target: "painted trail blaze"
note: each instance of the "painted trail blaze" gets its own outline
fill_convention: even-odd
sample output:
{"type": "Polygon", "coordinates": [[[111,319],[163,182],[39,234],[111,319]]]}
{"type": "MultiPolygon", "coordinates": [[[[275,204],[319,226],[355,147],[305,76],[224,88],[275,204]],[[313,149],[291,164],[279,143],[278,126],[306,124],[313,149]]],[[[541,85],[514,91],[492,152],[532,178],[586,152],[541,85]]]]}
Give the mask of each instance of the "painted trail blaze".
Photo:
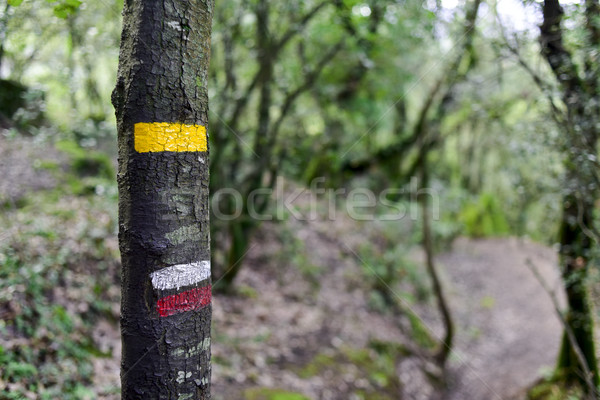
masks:
{"type": "MultiPolygon", "coordinates": [[[[210,278],[210,261],[201,261],[188,264],[180,264],[164,268],[154,272],[150,276],[153,287],[158,291],[174,289],[178,290],[181,287],[197,284],[210,278]]],[[[165,317],[181,312],[189,311],[204,307],[211,303],[211,285],[203,287],[187,290],[180,293],[159,298],[157,302],[157,309],[160,316],[165,317]]]]}
{"type": "Polygon", "coordinates": [[[178,289],[183,286],[187,286],[198,283],[209,278],[211,273],[210,266],[210,261],[202,261],[186,264],[180,264],[164,268],[150,274],[153,286],[156,290],[178,289]]]}
{"type": "Polygon", "coordinates": [[[134,126],[134,145],[135,149],[138,153],[159,152],[200,152],[207,151],[207,141],[206,128],[201,125],[190,125],[179,123],[155,122],[151,123],[136,123],[134,126]]]}
{"type": "MultiPolygon", "coordinates": [[[[163,318],[177,313],[194,310],[208,305],[211,301],[211,285],[189,289],[191,285],[198,285],[202,281],[210,279],[210,261],[200,261],[191,263],[174,265],[151,273],[150,277],[154,289],[159,293],[165,290],[179,289],[188,286],[186,291],[161,297],[159,296],[156,304],[158,313],[163,318]]],[[[137,153],[207,152],[207,129],[201,125],[192,125],[180,123],[158,122],[140,122],[134,124],[134,148],[137,153]]]]}
{"type": "Polygon", "coordinates": [[[212,296],[211,291],[211,285],[199,288],[196,288],[173,295],[162,298],[157,301],[157,309],[160,316],[163,317],[169,316],[177,313],[194,310],[210,304],[212,296]]]}

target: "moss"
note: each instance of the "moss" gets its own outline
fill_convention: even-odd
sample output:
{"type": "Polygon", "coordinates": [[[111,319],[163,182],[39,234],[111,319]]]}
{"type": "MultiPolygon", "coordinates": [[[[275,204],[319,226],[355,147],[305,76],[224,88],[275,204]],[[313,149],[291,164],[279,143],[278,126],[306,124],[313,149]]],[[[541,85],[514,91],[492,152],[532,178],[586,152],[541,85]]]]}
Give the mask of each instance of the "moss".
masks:
{"type": "Polygon", "coordinates": [[[495,303],[495,299],[491,296],[485,296],[480,300],[480,304],[482,308],[488,309],[492,309],[494,307],[495,303]]]}
{"type": "Polygon", "coordinates": [[[336,363],[335,357],[329,355],[321,354],[317,354],[313,359],[313,360],[299,371],[298,374],[301,378],[306,379],[317,375],[321,373],[326,369],[335,367],[336,363]]]}
{"type": "Polygon", "coordinates": [[[402,346],[386,342],[375,342],[368,348],[355,348],[345,347],[340,349],[339,353],[333,354],[317,354],[312,361],[302,368],[297,374],[304,379],[323,374],[327,371],[332,371],[336,375],[345,375],[349,373],[353,374],[356,380],[363,379],[368,380],[368,386],[351,389],[353,394],[363,399],[379,399],[384,400],[397,398],[397,394],[401,388],[401,384],[398,378],[396,368],[396,362],[399,357],[406,353],[406,349],[402,346]]]}
{"type": "Polygon", "coordinates": [[[273,388],[255,387],[257,388],[249,388],[244,391],[244,399],[247,400],[312,400],[300,393],[287,391],[285,390],[273,388]]]}
{"type": "Polygon", "coordinates": [[[406,310],[406,315],[409,319],[411,325],[413,338],[418,345],[426,349],[431,349],[436,348],[437,342],[431,335],[427,327],[423,325],[423,323],[419,317],[410,310],[406,310]]]}
{"type": "Polygon", "coordinates": [[[242,297],[249,299],[254,299],[258,297],[258,293],[255,289],[250,286],[243,284],[238,285],[235,289],[236,294],[242,297]]]}
{"type": "Polygon", "coordinates": [[[392,355],[397,356],[407,356],[411,355],[411,351],[404,345],[399,343],[392,342],[379,340],[371,340],[369,343],[369,347],[379,354],[392,355]]]}
{"type": "Polygon", "coordinates": [[[341,350],[345,356],[353,363],[358,366],[367,366],[371,363],[372,359],[372,355],[368,349],[359,349],[345,348],[341,350]]]}
{"type": "Polygon", "coordinates": [[[52,172],[59,172],[60,166],[56,161],[46,160],[39,160],[34,164],[34,168],[37,170],[44,170],[52,172]]]}
{"type": "Polygon", "coordinates": [[[71,165],[73,172],[82,177],[98,177],[113,180],[115,177],[115,172],[110,157],[103,153],[96,151],[92,151],[83,148],[73,141],[64,140],[56,143],[56,148],[69,156],[71,160],[71,165]]]}
{"type": "Polygon", "coordinates": [[[359,390],[355,394],[359,399],[370,400],[395,400],[399,397],[392,395],[384,393],[374,393],[363,390],[359,390]]]}
{"type": "Polygon", "coordinates": [[[559,375],[555,375],[549,378],[539,381],[528,390],[526,400],[578,400],[584,398],[581,388],[566,385],[563,378],[559,375]]]}

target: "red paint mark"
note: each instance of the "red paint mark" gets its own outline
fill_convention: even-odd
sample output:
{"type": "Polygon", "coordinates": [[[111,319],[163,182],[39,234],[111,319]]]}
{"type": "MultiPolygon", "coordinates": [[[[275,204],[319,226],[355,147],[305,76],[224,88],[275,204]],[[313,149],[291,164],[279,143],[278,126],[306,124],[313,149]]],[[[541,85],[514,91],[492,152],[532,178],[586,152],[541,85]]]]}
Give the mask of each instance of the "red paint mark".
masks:
{"type": "Polygon", "coordinates": [[[163,317],[169,316],[177,313],[194,310],[208,305],[211,301],[212,296],[211,293],[211,285],[193,289],[159,299],[157,302],[157,308],[160,316],[163,317]]]}

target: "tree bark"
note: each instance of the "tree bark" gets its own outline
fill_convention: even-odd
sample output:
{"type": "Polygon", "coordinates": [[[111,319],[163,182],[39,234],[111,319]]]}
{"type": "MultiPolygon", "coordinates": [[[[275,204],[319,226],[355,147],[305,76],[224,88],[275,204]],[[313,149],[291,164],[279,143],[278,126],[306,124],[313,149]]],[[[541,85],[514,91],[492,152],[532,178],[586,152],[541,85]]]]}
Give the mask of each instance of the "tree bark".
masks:
{"type": "MultiPolygon", "coordinates": [[[[423,234],[422,243],[425,254],[426,264],[428,273],[432,281],[432,287],[436,298],[438,309],[442,317],[445,331],[445,335],[435,356],[436,360],[440,366],[444,367],[453,347],[454,330],[454,324],[448,302],[435,264],[434,253],[433,235],[431,229],[431,225],[428,195],[424,192],[419,199],[421,204],[422,218],[422,230],[423,234]]],[[[428,144],[422,143],[422,154],[421,169],[421,187],[424,189],[429,189],[429,167],[427,161],[428,144]]]]}
{"type": "Polygon", "coordinates": [[[123,25],[117,85],[112,98],[117,115],[119,155],[119,239],[123,269],[122,276],[121,328],[123,347],[121,371],[122,399],[210,399],[210,343],[211,299],[208,200],[209,169],[207,136],[208,108],[207,84],[213,0],[157,2],[126,0],[123,12],[123,25]]]}
{"type": "MultiPolygon", "coordinates": [[[[576,342],[572,344],[566,331],[558,357],[557,370],[568,383],[579,382],[589,392],[596,392],[596,386],[600,383],[596,358],[593,327],[594,323],[588,296],[587,279],[593,252],[592,238],[588,231],[594,222],[594,204],[598,196],[597,178],[597,166],[594,162],[597,153],[598,131],[597,105],[598,87],[598,72],[595,65],[585,63],[584,68],[585,77],[581,78],[573,56],[564,44],[561,22],[564,12],[558,0],[545,0],[543,8],[544,23],[540,26],[540,40],[542,51],[558,82],[567,111],[567,118],[564,128],[567,139],[565,164],[566,174],[562,204],[562,217],[560,229],[560,260],[568,307],[566,318],[567,328],[572,332],[576,342]],[[581,365],[574,344],[585,356],[586,365],[581,365]]],[[[594,18],[588,17],[588,44],[592,49],[598,46],[597,16],[598,4],[597,0],[587,0],[586,5],[586,14],[592,14],[594,18]]]]}

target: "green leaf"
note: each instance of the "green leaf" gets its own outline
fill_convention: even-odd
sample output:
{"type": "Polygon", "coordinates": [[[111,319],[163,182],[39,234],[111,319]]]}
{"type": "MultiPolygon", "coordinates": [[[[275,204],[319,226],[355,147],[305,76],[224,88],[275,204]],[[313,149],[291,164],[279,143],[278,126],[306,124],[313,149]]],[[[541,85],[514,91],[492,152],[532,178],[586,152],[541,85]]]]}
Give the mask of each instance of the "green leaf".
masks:
{"type": "Polygon", "coordinates": [[[82,3],[80,0],[65,0],[54,7],[53,12],[58,18],[66,19],[69,15],[74,14],[82,3]]]}
{"type": "Polygon", "coordinates": [[[8,0],[8,5],[11,6],[16,7],[20,5],[23,1],[24,0],[8,0]]]}
{"type": "Polygon", "coordinates": [[[54,7],[53,11],[54,15],[58,17],[59,18],[66,19],[69,14],[66,8],[62,4],[54,7]]]}

